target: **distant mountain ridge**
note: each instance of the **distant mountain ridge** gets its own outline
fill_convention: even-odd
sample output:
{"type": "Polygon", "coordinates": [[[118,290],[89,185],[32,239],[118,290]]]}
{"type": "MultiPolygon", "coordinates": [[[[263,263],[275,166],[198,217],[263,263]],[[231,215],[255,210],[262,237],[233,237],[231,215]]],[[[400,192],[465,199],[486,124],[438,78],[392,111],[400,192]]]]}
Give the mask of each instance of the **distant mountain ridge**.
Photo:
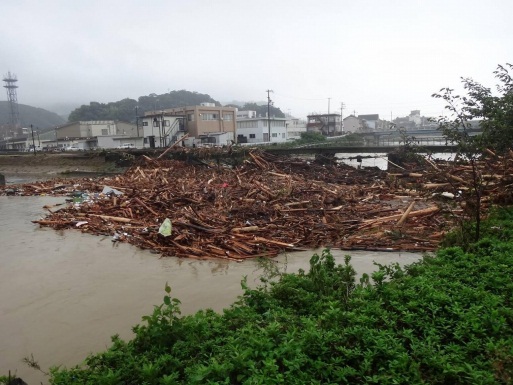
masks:
{"type": "MultiPolygon", "coordinates": [[[[154,110],[159,111],[164,109],[195,105],[203,103],[213,103],[217,106],[223,105],[209,95],[185,90],[179,90],[158,95],[153,93],[147,96],[140,96],[138,100],[127,98],[119,101],[106,103],[92,102],[82,105],[71,112],[67,120],[56,113],[42,108],[19,104],[20,125],[28,128],[31,124],[42,132],[50,130],[57,126],[70,122],[96,120],[114,120],[132,122],[136,122],[136,115],[143,116],[145,112],[154,110]]],[[[262,105],[252,102],[238,102],[227,106],[237,107],[243,110],[247,109],[257,111],[258,116],[267,116],[268,105],[262,105]]],[[[0,101],[0,128],[5,127],[10,124],[10,106],[8,101],[0,101]]],[[[278,108],[271,105],[269,111],[271,116],[284,117],[283,112],[278,108]]]]}
{"type": "Polygon", "coordinates": [[[135,122],[136,118],[136,111],[139,116],[143,116],[145,112],[154,110],[158,111],[166,109],[194,105],[199,105],[204,102],[213,103],[220,106],[221,104],[208,95],[184,90],[180,90],[158,95],[153,93],[147,96],[140,96],[138,100],[127,98],[119,101],[106,103],[90,102],[89,105],[82,105],[70,113],[68,120],[70,122],[76,121],[99,120],[118,120],[122,121],[135,122]]]}
{"type": "MultiPolygon", "coordinates": [[[[69,122],[77,121],[100,120],[117,120],[131,122],[136,122],[136,111],[139,116],[143,116],[146,111],[159,111],[165,109],[199,105],[202,103],[213,103],[217,106],[223,106],[220,102],[214,99],[210,95],[184,90],[175,90],[167,93],[158,95],[154,93],[147,96],[141,96],[137,100],[128,98],[115,102],[104,103],[90,102],[89,105],[82,105],[71,112],[68,119],[69,122]]],[[[255,110],[261,116],[266,116],[268,107],[265,105],[258,105],[254,103],[246,103],[243,105],[236,105],[241,109],[248,109],[255,110]]],[[[283,112],[278,108],[270,105],[269,110],[271,116],[284,117],[283,112]]]]}
{"type": "MultiPolygon", "coordinates": [[[[22,104],[18,104],[20,122],[22,127],[30,127],[31,124],[43,131],[45,130],[66,123],[65,119],[53,112],[40,108],[22,104]]],[[[10,103],[7,101],[0,101],[0,126],[4,126],[10,124],[10,103]]]]}

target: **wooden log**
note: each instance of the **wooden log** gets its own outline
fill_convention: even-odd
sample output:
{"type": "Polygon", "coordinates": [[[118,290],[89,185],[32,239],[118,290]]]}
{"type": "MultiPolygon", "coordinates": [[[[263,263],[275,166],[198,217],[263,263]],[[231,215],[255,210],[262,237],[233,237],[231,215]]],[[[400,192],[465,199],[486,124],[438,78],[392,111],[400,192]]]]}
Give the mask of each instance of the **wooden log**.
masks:
{"type": "MultiPolygon", "coordinates": [[[[434,206],[416,211],[409,213],[409,217],[416,217],[423,216],[435,213],[435,212],[439,211],[439,207],[435,206],[434,206]]],[[[364,220],[363,222],[368,225],[368,224],[372,224],[384,222],[397,219],[402,217],[405,214],[397,214],[395,215],[394,215],[383,217],[372,219],[364,220]]]]}
{"type": "Polygon", "coordinates": [[[300,201],[302,202],[297,202],[285,203],[284,206],[290,207],[300,205],[306,204],[312,202],[310,201],[300,201]]]}
{"type": "Polygon", "coordinates": [[[294,247],[294,245],[278,241],[268,239],[261,237],[255,237],[254,239],[255,241],[267,243],[274,244],[285,247],[294,247]]]}
{"type": "Polygon", "coordinates": [[[207,228],[200,226],[192,224],[179,221],[173,221],[173,225],[177,225],[184,226],[192,228],[203,231],[209,233],[217,234],[222,233],[225,231],[222,229],[211,228],[207,228]]]}
{"type": "Polygon", "coordinates": [[[129,218],[119,217],[103,215],[93,214],[86,214],[86,216],[89,216],[98,217],[105,220],[110,221],[118,222],[123,223],[129,223],[134,222],[133,219],[129,218]]]}
{"type": "Polygon", "coordinates": [[[415,204],[415,201],[412,201],[410,205],[409,205],[407,209],[404,213],[399,220],[396,225],[398,227],[402,225],[407,218],[409,214],[413,208],[415,204]]]}
{"type": "Polygon", "coordinates": [[[258,231],[259,229],[259,227],[257,226],[249,226],[247,227],[240,227],[232,228],[231,232],[249,232],[258,231]]]}
{"type": "Polygon", "coordinates": [[[65,220],[67,221],[61,220],[33,220],[32,223],[34,223],[47,226],[58,225],[70,225],[76,223],[76,221],[74,220],[65,220]]]}
{"type": "Polygon", "coordinates": [[[493,157],[496,157],[496,154],[488,148],[486,148],[485,151],[486,152],[493,157]]]}
{"type": "Polygon", "coordinates": [[[135,196],[134,201],[138,203],[142,206],[147,210],[157,217],[159,217],[159,214],[156,212],[142,201],[140,198],[136,197],[135,196]]]}
{"type": "Polygon", "coordinates": [[[459,177],[455,175],[449,174],[448,176],[452,179],[461,183],[464,185],[467,185],[468,183],[468,182],[460,177],[459,177]]]}
{"type": "Polygon", "coordinates": [[[425,183],[423,186],[423,188],[429,189],[433,189],[441,187],[450,186],[450,183],[425,183]]]}
{"type": "Polygon", "coordinates": [[[163,158],[165,155],[179,143],[184,140],[190,135],[188,133],[181,138],[176,141],[171,145],[163,152],[156,158],[158,159],[163,158]]]}
{"type": "Polygon", "coordinates": [[[438,171],[439,169],[436,164],[429,159],[430,158],[425,158],[425,161],[429,164],[436,170],[438,171]]]}

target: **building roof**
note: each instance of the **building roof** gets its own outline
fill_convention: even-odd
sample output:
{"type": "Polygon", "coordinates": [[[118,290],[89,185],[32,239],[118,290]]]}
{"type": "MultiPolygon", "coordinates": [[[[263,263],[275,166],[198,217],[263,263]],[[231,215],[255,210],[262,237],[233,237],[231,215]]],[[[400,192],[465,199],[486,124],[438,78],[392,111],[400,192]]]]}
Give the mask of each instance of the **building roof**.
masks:
{"type": "Polygon", "coordinates": [[[363,119],[369,121],[375,120],[379,120],[379,114],[370,114],[366,115],[359,115],[358,118],[363,119]]]}
{"type": "Polygon", "coordinates": [[[336,113],[326,113],[322,114],[311,114],[307,115],[307,118],[313,117],[317,117],[334,116],[340,116],[340,114],[336,113]]]}

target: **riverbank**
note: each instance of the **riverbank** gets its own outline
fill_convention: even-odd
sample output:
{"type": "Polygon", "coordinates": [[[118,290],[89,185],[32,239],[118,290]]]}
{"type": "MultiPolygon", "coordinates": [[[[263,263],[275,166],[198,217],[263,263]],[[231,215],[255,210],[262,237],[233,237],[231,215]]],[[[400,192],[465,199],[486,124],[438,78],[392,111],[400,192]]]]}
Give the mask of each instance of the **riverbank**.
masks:
{"type": "MultiPolygon", "coordinates": [[[[54,364],[70,368],[82,362],[90,354],[105,350],[114,334],[118,334],[124,339],[133,339],[132,327],[141,322],[141,316],[151,313],[153,305],[161,303],[165,282],[173,283],[173,296],[183,301],[182,315],[191,315],[202,309],[210,308],[221,314],[223,309],[227,308],[242,294],[241,281],[245,276],[252,287],[258,285],[262,270],[257,259],[238,263],[218,259],[209,261],[172,258],[160,258],[152,252],[117,242],[113,243],[108,236],[93,236],[76,231],[56,231],[34,225],[31,221],[46,216],[44,207],[64,203],[65,198],[44,196],[12,197],[0,196],[0,267],[0,311],[2,323],[0,330],[0,375],[7,375],[9,370],[32,385],[49,383],[48,378],[24,364],[21,359],[33,355],[45,371],[54,364]]],[[[403,253],[373,253],[361,251],[351,252],[353,264],[359,275],[375,271],[374,261],[381,264],[398,263],[402,265],[410,264],[421,258],[421,254],[403,253]]],[[[273,260],[272,264],[291,273],[308,269],[310,256],[316,251],[282,254],[273,260]]],[[[338,263],[343,263],[345,251],[332,250],[338,263]]]]}
{"type": "Polygon", "coordinates": [[[19,180],[23,181],[28,179],[37,180],[45,180],[65,176],[85,176],[89,174],[95,175],[118,174],[125,171],[127,167],[119,167],[114,160],[107,160],[104,154],[100,153],[60,153],[56,154],[48,153],[29,153],[25,154],[0,154],[0,173],[6,177],[6,184],[12,184],[19,180]]]}
{"type": "Polygon", "coordinates": [[[275,281],[257,289],[245,288],[244,295],[222,314],[206,311],[183,317],[179,315],[179,303],[167,285],[164,301],[134,329],[135,338],[128,342],[116,337],[107,351],[89,357],[83,366],[53,371],[50,382],[55,385],[102,383],[202,384],[209,383],[274,383],[303,384],[307,383],[444,384],[509,384],[513,375],[511,347],[513,343],[513,306],[511,301],[513,265],[512,210],[504,209],[483,225],[483,239],[473,244],[439,250],[434,258],[428,257],[404,270],[397,265],[378,266],[377,271],[357,282],[349,258],[340,266],[328,251],[311,258],[309,271],[292,274],[282,274],[270,268],[267,277],[279,277],[275,281]]]}

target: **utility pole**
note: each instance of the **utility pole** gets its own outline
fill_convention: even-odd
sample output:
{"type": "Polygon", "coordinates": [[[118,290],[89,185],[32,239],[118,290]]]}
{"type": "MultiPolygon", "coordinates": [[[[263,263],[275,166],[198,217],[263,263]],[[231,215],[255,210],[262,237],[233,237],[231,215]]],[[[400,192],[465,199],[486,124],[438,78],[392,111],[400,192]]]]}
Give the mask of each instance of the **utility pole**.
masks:
{"type": "Polygon", "coordinates": [[[34,154],[36,157],[36,151],[35,144],[34,135],[33,126],[32,124],[30,125],[31,129],[32,138],[33,144],[33,148],[34,154]]]}
{"type": "Polygon", "coordinates": [[[139,122],[138,111],[138,107],[136,104],[135,109],[136,119],[136,123],[137,137],[139,137],[139,122]]]}
{"type": "Polygon", "coordinates": [[[342,101],[341,104],[341,122],[340,124],[341,128],[341,132],[344,132],[343,127],[343,111],[345,107],[345,105],[342,101]]]}
{"type": "Polygon", "coordinates": [[[268,141],[271,142],[271,129],[270,110],[270,106],[272,102],[270,98],[270,93],[273,92],[272,90],[268,89],[267,91],[266,89],[268,101],[268,114],[267,112],[268,118],[268,141]]]}
{"type": "Polygon", "coordinates": [[[328,108],[327,125],[327,131],[329,137],[330,129],[330,102],[331,98],[329,96],[328,101],[328,108]]]}
{"type": "Polygon", "coordinates": [[[165,141],[164,137],[165,131],[165,126],[164,128],[165,123],[164,116],[164,112],[162,109],[161,114],[161,123],[159,131],[160,139],[160,147],[164,147],[165,141]]]}

